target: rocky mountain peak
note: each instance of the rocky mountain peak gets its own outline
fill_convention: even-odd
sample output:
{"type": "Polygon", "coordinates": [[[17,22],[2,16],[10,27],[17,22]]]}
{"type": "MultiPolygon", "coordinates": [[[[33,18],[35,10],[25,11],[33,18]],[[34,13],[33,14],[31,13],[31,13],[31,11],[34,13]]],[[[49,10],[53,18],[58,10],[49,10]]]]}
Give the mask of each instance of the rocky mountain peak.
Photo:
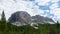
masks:
{"type": "Polygon", "coordinates": [[[9,19],[9,23],[10,22],[14,24],[15,24],[19,25],[18,24],[24,25],[34,23],[38,23],[42,24],[47,23],[54,23],[54,22],[51,18],[40,16],[41,15],[30,16],[27,12],[23,11],[18,11],[14,13],[13,13],[9,19]]]}

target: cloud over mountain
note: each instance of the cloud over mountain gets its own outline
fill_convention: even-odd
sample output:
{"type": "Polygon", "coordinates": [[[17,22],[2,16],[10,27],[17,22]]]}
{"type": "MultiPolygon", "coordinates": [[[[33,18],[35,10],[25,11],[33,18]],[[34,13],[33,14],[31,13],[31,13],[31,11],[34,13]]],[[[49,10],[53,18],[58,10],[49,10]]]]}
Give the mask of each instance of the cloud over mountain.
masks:
{"type": "MultiPolygon", "coordinates": [[[[0,11],[2,11],[4,10],[6,15],[7,20],[11,15],[13,13],[16,11],[25,11],[29,13],[31,16],[39,14],[39,15],[46,16],[53,19],[55,21],[60,20],[60,14],[59,16],[60,12],[60,9],[59,11],[60,7],[60,3],[59,5],[60,1],[60,0],[0,0],[0,11]],[[56,11],[55,12],[55,10],[56,10],[56,11]],[[28,12],[28,11],[29,11],[30,12],[28,12]]],[[[1,13],[2,12],[0,12],[0,13],[1,13]]]]}

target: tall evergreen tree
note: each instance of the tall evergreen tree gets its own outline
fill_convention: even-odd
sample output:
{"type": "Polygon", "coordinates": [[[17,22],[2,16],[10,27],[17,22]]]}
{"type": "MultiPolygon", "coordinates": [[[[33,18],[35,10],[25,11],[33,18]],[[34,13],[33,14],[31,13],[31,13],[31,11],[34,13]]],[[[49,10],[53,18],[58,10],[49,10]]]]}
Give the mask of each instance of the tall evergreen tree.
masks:
{"type": "Polygon", "coordinates": [[[59,28],[60,26],[58,25],[60,25],[58,21],[57,22],[57,28],[59,28]]]}
{"type": "Polygon", "coordinates": [[[57,34],[59,34],[60,30],[60,25],[58,21],[57,22],[57,34]]]}
{"type": "Polygon", "coordinates": [[[6,30],[7,25],[5,15],[4,11],[3,10],[1,17],[1,30],[4,31],[6,30]]]}
{"type": "Polygon", "coordinates": [[[3,10],[1,17],[1,21],[3,22],[7,22],[6,21],[5,15],[3,10]]]}

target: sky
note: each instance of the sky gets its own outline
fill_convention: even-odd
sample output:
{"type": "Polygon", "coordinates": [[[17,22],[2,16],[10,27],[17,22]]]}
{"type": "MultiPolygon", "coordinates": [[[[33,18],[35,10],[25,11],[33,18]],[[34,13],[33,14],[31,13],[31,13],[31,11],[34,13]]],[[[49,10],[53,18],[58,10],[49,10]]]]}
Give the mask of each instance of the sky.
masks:
{"type": "Polygon", "coordinates": [[[36,15],[40,15],[46,17],[48,17],[54,20],[55,21],[60,21],[60,0],[0,0],[0,17],[1,19],[1,14],[3,10],[4,10],[7,21],[8,19],[11,15],[12,14],[17,11],[25,11],[31,15],[32,16],[36,15]]]}

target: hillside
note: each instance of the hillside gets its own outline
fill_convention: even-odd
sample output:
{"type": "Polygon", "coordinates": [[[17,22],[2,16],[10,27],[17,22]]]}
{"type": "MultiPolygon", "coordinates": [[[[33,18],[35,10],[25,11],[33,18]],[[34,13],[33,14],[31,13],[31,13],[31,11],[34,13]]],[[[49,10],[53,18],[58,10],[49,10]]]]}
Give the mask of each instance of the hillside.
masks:
{"type": "MultiPolygon", "coordinates": [[[[12,22],[6,22],[6,20],[5,15],[3,10],[0,22],[0,34],[60,34],[60,25],[58,21],[56,22],[58,23],[52,24],[47,23],[41,24],[36,22],[34,22],[38,24],[37,25],[35,24],[34,23],[32,27],[30,24],[20,26],[14,25],[13,26],[12,22]]],[[[29,23],[25,21],[23,20],[25,19],[21,18],[22,20],[23,21],[20,20],[22,24],[22,21],[26,22],[27,23],[29,23]]],[[[43,23],[42,21],[41,23],[43,23]]]]}

